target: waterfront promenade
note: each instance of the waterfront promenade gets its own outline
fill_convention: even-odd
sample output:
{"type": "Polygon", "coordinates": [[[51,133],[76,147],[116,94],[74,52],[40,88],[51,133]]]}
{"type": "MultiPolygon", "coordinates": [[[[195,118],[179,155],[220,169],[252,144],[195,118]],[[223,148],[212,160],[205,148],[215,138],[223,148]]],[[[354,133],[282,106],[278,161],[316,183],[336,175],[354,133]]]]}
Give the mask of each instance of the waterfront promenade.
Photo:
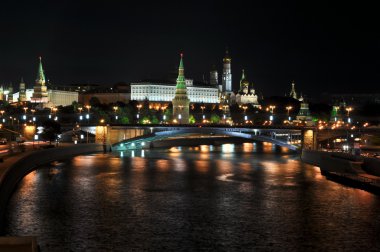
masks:
{"type": "Polygon", "coordinates": [[[323,176],[324,174],[327,178],[346,185],[368,191],[373,193],[380,194],[380,160],[376,158],[372,158],[359,156],[354,156],[347,153],[315,151],[311,150],[303,150],[301,156],[302,161],[319,167],[323,176]]]}

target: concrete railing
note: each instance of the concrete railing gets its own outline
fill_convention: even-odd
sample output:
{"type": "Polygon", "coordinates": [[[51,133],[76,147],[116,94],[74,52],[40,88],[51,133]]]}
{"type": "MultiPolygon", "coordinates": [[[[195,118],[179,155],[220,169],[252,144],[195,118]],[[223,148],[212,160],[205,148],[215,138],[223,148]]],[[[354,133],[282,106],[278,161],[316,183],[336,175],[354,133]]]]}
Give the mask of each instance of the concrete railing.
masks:
{"type": "Polygon", "coordinates": [[[377,176],[380,176],[380,159],[370,158],[365,158],[358,156],[354,156],[350,154],[346,153],[332,152],[327,152],[308,150],[303,150],[301,156],[301,160],[307,163],[320,167],[321,171],[344,173],[358,174],[367,172],[366,173],[377,176]]]}
{"type": "Polygon", "coordinates": [[[376,158],[364,158],[363,169],[370,174],[377,176],[380,176],[380,159],[376,158]]]}
{"type": "Polygon", "coordinates": [[[0,232],[3,232],[2,227],[4,227],[4,216],[9,198],[10,198],[17,185],[23,178],[25,176],[32,171],[37,169],[39,166],[60,160],[68,159],[78,155],[100,152],[103,152],[103,146],[98,144],[84,144],[80,145],[75,145],[67,147],[60,147],[35,151],[23,154],[18,157],[14,157],[6,162],[1,165],[3,165],[0,176],[0,232]]]}

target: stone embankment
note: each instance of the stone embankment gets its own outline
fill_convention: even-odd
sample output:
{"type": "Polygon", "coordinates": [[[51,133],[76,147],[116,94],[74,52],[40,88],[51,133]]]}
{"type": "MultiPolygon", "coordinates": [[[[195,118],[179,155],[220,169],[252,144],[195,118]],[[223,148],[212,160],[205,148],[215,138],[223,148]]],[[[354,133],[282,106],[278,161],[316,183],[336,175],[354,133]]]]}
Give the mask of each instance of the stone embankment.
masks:
{"type": "Polygon", "coordinates": [[[327,152],[307,150],[303,150],[301,156],[301,161],[320,167],[321,173],[330,179],[350,186],[360,188],[380,195],[380,159],[372,158],[366,158],[358,156],[354,156],[346,153],[331,152],[327,152]]]}

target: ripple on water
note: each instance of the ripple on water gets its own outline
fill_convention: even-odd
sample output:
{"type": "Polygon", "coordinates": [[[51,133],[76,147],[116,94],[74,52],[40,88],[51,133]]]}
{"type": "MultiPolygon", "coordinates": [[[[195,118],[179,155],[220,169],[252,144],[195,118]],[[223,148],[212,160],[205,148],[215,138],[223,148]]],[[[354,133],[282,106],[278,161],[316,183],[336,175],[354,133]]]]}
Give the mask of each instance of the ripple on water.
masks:
{"type": "Polygon", "coordinates": [[[380,231],[380,202],[379,197],[360,190],[349,188],[327,180],[320,175],[319,169],[303,164],[295,157],[287,153],[285,158],[274,151],[271,155],[262,155],[249,145],[234,145],[233,151],[217,146],[210,153],[206,147],[194,148],[188,151],[184,147],[170,150],[146,150],[142,158],[140,151],[120,157],[101,155],[80,156],[51,168],[54,174],[49,174],[49,169],[41,169],[25,177],[10,200],[7,210],[6,235],[36,235],[42,251],[143,251],[147,250],[180,251],[210,250],[214,251],[255,250],[273,251],[344,250],[380,250],[378,235],[380,231]]]}

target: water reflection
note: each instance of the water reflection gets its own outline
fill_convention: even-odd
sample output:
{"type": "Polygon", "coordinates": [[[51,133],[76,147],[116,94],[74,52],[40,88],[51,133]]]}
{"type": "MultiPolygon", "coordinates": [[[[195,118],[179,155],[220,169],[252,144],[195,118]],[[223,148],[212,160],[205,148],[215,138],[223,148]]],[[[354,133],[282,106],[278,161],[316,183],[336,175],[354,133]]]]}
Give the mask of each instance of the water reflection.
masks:
{"type": "Polygon", "coordinates": [[[234,152],[234,149],[235,145],[233,144],[223,144],[222,147],[222,153],[230,153],[234,152]]]}
{"type": "Polygon", "coordinates": [[[160,250],[164,251],[191,250],[287,250],[291,251],[318,250],[379,250],[377,232],[380,228],[380,202],[378,196],[329,181],[322,177],[318,168],[300,163],[298,157],[286,149],[274,148],[272,144],[245,143],[233,145],[182,147],[163,149],[132,150],[110,155],[100,154],[76,157],[53,168],[58,171],[50,175],[49,168],[41,169],[25,177],[9,203],[6,229],[7,235],[37,235],[42,251],[54,251],[56,247],[63,251],[160,250]]]}

